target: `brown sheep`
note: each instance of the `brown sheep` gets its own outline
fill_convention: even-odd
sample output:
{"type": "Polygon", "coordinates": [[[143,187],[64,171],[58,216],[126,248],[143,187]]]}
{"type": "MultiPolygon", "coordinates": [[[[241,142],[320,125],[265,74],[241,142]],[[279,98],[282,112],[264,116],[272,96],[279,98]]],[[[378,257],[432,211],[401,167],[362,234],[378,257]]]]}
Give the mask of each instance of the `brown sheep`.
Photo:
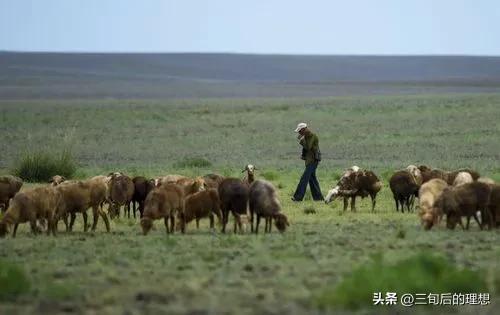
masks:
{"type": "Polygon", "coordinates": [[[427,230],[431,229],[433,225],[438,225],[442,217],[443,213],[438,211],[434,205],[436,199],[440,196],[443,191],[448,185],[444,180],[440,179],[432,179],[421,186],[419,190],[419,209],[420,207],[419,215],[421,219],[421,222],[425,229],[427,230]]]}
{"type": "Polygon", "coordinates": [[[249,203],[251,226],[251,230],[257,234],[261,217],[265,218],[265,233],[271,233],[272,221],[273,219],[279,232],[284,232],[289,224],[287,217],[281,211],[281,205],[278,199],[276,190],[270,182],[262,180],[257,180],[252,183],[249,192],[249,203]],[[255,231],[253,228],[254,215],[256,215],[256,222],[255,231]]]}
{"type": "Polygon", "coordinates": [[[185,222],[186,226],[190,221],[196,220],[196,226],[198,230],[199,224],[200,219],[208,217],[210,221],[210,228],[213,229],[214,227],[214,215],[217,216],[219,222],[221,222],[222,216],[220,208],[220,204],[219,197],[218,193],[216,189],[210,189],[202,191],[192,194],[185,199],[185,207],[184,212],[185,222]]]}
{"type": "Polygon", "coordinates": [[[185,233],[184,204],[184,193],[183,188],[175,184],[162,184],[161,186],[153,189],[147,196],[145,202],[145,206],[143,216],[140,222],[144,236],[148,234],[153,225],[153,221],[163,218],[167,234],[174,232],[176,213],[181,221],[180,225],[182,233],[185,233]],[[170,218],[170,229],[168,222],[170,218]]]}
{"type": "Polygon", "coordinates": [[[445,180],[448,184],[449,185],[453,185],[453,183],[457,175],[461,172],[465,172],[469,173],[474,181],[475,181],[480,177],[479,173],[473,170],[467,169],[466,168],[457,170],[455,171],[448,172],[438,169],[434,169],[424,168],[421,171],[423,182],[424,183],[434,178],[439,178],[445,180]]]}
{"type": "Polygon", "coordinates": [[[254,165],[250,164],[249,164],[245,166],[246,167],[242,170],[242,174],[243,173],[247,172],[243,179],[243,183],[244,182],[249,185],[250,185],[254,182],[255,178],[255,170],[257,170],[254,165]]]}
{"type": "Polygon", "coordinates": [[[182,187],[184,193],[184,197],[186,197],[194,193],[202,191],[206,189],[206,185],[205,180],[201,177],[197,177],[193,179],[189,178],[182,178],[176,181],[176,184],[182,187]]]}
{"type": "Polygon", "coordinates": [[[23,184],[23,180],[18,177],[10,175],[0,176],[0,208],[4,213],[8,208],[10,199],[14,197],[16,193],[20,190],[23,184]]]}
{"type": "Polygon", "coordinates": [[[156,178],[154,181],[156,187],[160,186],[163,184],[171,183],[175,183],[180,180],[188,178],[188,177],[181,175],[174,174],[172,175],[168,175],[161,177],[156,178]]]}
{"type": "Polygon", "coordinates": [[[233,214],[235,220],[234,229],[235,234],[238,226],[241,233],[243,230],[243,226],[241,216],[248,216],[247,207],[249,190],[249,186],[241,180],[236,178],[225,178],[219,186],[218,191],[221,204],[221,209],[223,218],[222,221],[222,233],[225,233],[226,227],[228,221],[229,211],[233,214]]]}
{"type": "Polygon", "coordinates": [[[389,180],[389,185],[393,195],[396,205],[396,210],[399,211],[399,207],[401,207],[401,212],[405,213],[404,212],[404,206],[406,205],[408,213],[411,208],[411,200],[418,195],[419,186],[410,172],[406,170],[401,170],[394,173],[389,180]]]}
{"type": "Polygon", "coordinates": [[[61,195],[56,189],[50,186],[45,186],[22,192],[15,195],[0,223],[0,237],[4,237],[8,231],[8,226],[14,225],[13,234],[11,235],[15,238],[18,226],[21,223],[29,222],[32,233],[36,234],[40,232],[40,230],[37,226],[37,220],[47,220],[48,224],[47,234],[56,234],[56,222],[55,217],[57,212],[61,205],[61,195]]]}
{"type": "Polygon", "coordinates": [[[219,184],[223,181],[225,177],[222,176],[217,174],[206,174],[208,175],[204,175],[203,178],[206,184],[207,188],[218,189],[219,184]]]}
{"type": "Polygon", "coordinates": [[[370,196],[372,203],[372,211],[374,211],[376,203],[376,197],[378,193],[382,188],[382,184],[378,177],[371,171],[360,170],[358,167],[354,166],[350,169],[348,169],[340,179],[335,187],[330,190],[325,198],[325,203],[328,203],[342,196],[344,200],[344,211],[346,211],[348,204],[348,198],[351,198],[351,210],[356,211],[355,201],[358,196],[364,198],[370,196]]]}
{"type": "Polygon", "coordinates": [[[110,203],[109,212],[112,220],[115,216],[119,216],[121,206],[124,206],[124,216],[128,214],[128,218],[130,218],[130,204],[132,200],[134,192],[134,184],[131,178],[125,175],[121,174],[122,175],[112,175],[109,181],[109,199],[110,203]]]}
{"type": "Polygon", "coordinates": [[[478,182],[470,183],[455,187],[447,187],[435,202],[435,207],[447,216],[447,227],[453,230],[458,222],[464,229],[461,218],[464,215],[467,219],[467,224],[465,229],[469,229],[470,217],[474,217],[481,230],[486,219],[490,227],[493,225],[492,220],[492,216],[488,207],[491,190],[491,186],[487,184],[478,182]],[[483,219],[483,224],[479,222],[479,220],[476,214],[479,210],[483,219]]]}
{"type": "Polygon", "coordinates": [[[134,193],[132,198],[133,206],[133,213],[134,219],[136,216],[136,202],[138,205],[138,210],[142,219],[144,208],[144,203],[147,196],[149,192],[153,190],[155,186],[154,184],[154,180],[150,179],[146,179],[145,177],[139,176],[132,179],[134,186],[134,193]]]}
{"type": "Polygon", "coordinates": [[[474,181],[472,175],[468,172],[458,172],[453,181],[453,186],[459,186],[464,184],[473,182],[474,181]]]}
{"type": "Polygon", "coordinates": [[[61,217],[64,221],[67,231],[72,231],[74,223],[76,217],[76,213],[82,213],[84,224],[84,231],[86,232],[88,228],[87,223],[87,212],[88,208],[92,208],[93,214],[93,221],[92,230],[95,231],[98,221],[100,215],[103,219],[108,233],[110,229],[109,221],[105,212],[103,211],[102,206],[106,199],[107,187],[104,181],[99,176],[85,181],[66,182],[55,187],[62,194],[63,206],[59,210],[56,217],[56,223],[61,217]],[[67,215],[71,214],[71,221],[69,227],[67,223],[67,215]]]}

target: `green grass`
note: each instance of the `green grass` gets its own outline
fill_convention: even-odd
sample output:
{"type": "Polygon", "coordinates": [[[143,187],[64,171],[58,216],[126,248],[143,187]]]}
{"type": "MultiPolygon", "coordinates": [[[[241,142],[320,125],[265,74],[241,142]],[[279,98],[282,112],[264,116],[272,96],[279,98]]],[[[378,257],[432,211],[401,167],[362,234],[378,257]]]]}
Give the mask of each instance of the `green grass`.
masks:
{"type": "Polygon", "coordinates": [[[23,154],[13,167],[12,173],[29,182],[47,182],[53,175],[60,175],[68,179],[73,177],[77,169],[73,156],[69,150],[64,150],[58,153],[51,153],[42,151],[34,152],[27,152],[23,154]]]}
{"type": "MultiPolygon", "coordinates": [[[[118,170],[134,175],[154,176],[178,173],[193,176],[214,172],[242,178],[241,170],[248,162],[257,166],[256,178],[265,178],[277,186],[284,211],[292,226],[282,235],[273,230],[271,235],[225,235],[209,231],[206,219],[198,230],[190,223],[186,235],[167,236],[162,222],[155,222],[155,230],[143,237],[137,220],[121,218],[111,222],[111,233],[106,233],[101,219],[96,233],[83,233],[82,220],[78,215],[74,233],[65,234],[61,223],[58,237],[31,236],[27,224],[20,225],[17,238],[0,239],[0,258],[22,268],[31,285],[19,298],[23,303],[11,300],[0,303],[0,314],[29,313],[92,312],[102,314],[144,313],[199,314],[306,314],[345,313],[378,314],[382,309],[369,306],[350,311],[348,304],[329,303],[331,296],[327,295],[326,304],[318,303],[318,297],[348,284],[368,283],[372,274],[389,277],[393,268],[409,269],[406,289],[413,289],[411,275],[421,276],[428,268],[410,258],[421,253],[433,253],[442,258],[452,274],[469,269],[492,297],[492,303],[497,303],[500,286],[500,231],[482,231],[472,222],[470,231],[448,231],[442,226],[427,232],[420,227],[416,213],[396,213],[387,180],[392,171],[413,163],[445,168],[471,167],[492,178],[500,179],[498,160],[500,149],[500,95],[455,95],[443,96],[372,97],[317,99],[277,99],[162,101],[58,101],[0,102],[3,137],[0,143],[0,167],[6,170],[27,147],[35,151],[70,143],[79,167],[74,177],[83,178],[118,170]],[[376,212],[372,213],[369,199],[357,201],[358,212],[343,212],[342,200],[328,204],[312,202],[309,193],[303,203],[295,203],[290,200],[303,168],[293,129],[299,120],[307,121],[319,134],[324,159],[317,170],[324,195],[344,169],[354,164],[374,170],[385,182],[378,197],[376,212]],[[372,258],[383,252],[383,261],[378,265],[372,258]]],[[[448,309],[460,314],[494,312],[494,306],[448,309]]],[[[365,306],[367,292],[377,286],[372,284],[352,297],[365,306]]],[[[441,314],[448,310],[414,307],[413,312],[424,314],[441,314]]],[[[381,288],[399,289],[396,280],[381,288]]],[[[431,282],[431,289],[441,289],[438,284],[431,282]]],[[[26,184],[23,189],[30,189],[35,184],[26,184]]]]}

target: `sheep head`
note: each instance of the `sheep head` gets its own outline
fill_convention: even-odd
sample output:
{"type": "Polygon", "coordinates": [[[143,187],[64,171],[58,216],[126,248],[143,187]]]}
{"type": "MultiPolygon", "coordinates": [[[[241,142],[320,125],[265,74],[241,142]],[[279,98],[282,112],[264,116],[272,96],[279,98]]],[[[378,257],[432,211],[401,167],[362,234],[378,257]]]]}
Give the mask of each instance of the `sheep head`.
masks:
{"type": "Polygon", "coordinates": [[[247,172],[248,175],[253,175],[255,171],[256,170],[257,170],[254,165],[250,164],[246,165],[245,167],[242,171],[242,173],[247,172]]]}
{"type": "Polygon", "coordinates": [[[52,177],[49,181],[49,184],[50,182],[52,186],[56,186],[60,184],[66,180],[65,177],[58,175],[56,175],[52,177]]]}
{"type": "Polygon", "coordinates": [[[140,222],[143,233],[143,235],[147,235],[148,233],[151,229],[153,225],[153,222],[151,218],[147,217],[143,217],[140,222]]]}
{"type": "Polygon", "coordinates": [[[286,228],[290,225],[286,216],[287,215],[281,214],[283,213],[279,213],[274,215],[275,225],[279,232],[281,233],[285,232],[286,228]]]}

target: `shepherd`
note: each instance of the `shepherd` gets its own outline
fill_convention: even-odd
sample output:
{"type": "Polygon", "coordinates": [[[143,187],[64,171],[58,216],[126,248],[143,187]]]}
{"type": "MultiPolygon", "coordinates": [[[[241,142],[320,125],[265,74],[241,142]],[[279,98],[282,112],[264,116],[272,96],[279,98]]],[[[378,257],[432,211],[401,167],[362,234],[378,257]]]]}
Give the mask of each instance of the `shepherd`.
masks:
{"type": "Polygon", "coordinates": [[[319,147],[319,141],[318,136],[309,129],[306,123],[299,123],[295,131],[298,135],[299,144],[302,146],[302,152],[301,159],[305,161],[305,169],[294,194],[291,200],[298,202],[303,200],[307,187],[308,182],[309,184],[313,200],[318,201],[322,201],[324,200],[316,174],[316,170],[321,159],[321,153],[319,147]]]}

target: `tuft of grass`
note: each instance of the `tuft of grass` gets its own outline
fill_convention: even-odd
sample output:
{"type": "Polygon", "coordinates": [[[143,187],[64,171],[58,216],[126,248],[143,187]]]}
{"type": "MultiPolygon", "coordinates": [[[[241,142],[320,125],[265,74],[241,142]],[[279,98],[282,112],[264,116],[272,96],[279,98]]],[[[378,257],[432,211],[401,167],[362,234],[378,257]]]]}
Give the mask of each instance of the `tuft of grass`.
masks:
{"type": "Polygon", "coordinates": [[[53,175],[60,175],[68,178],[72,178],[77,169],[76,163],[70,150],[63,150],[57,154],[42,151],[32,152],[28,152],[23,155],[13,167],[13,173],[21,178],[25,181],[32,182],[47,182],[53,175]]]}
{"type": "Polygon", "coordinates": [[[211,162],[204,158],[199,157],[195,157],[193,158],[186,158],[182,160],[175,163],[174,166],[176,168],[207,168],[212,166],[211,162]]]}
{"type": "Polygon", "coordinates": [[[311,206],[307,206],[309,207],[305,207],[303,210],[304,213],[307,214],[316,214],[316,210],[315,207],[311,206]]]}
{"type": "Polygon", "coordinates": [[[273,171],[264,171],[266,172],[262,172],[261,175],[262,177],[269,181],[273,181],[278,179],[278,177],[279,177],[277,173],[273,171]]]}
{"type": "Polygon", "coordinates": [[[381,254],[377,256],[373,261],[354,270],[341,281],[337,286],[324,289],[314,299],[315,305],[322,309],[344,308],[349,309],[358,309],[372,305],[373,294],[377,292],[396,292],[398,297],[406,293],[434,293],[459,292],[463,293],[476,292],[487,292],[486,281],[480,272],[467,269],[461,269],[443,257],[427,252],[423,252],[391,265],[383,261],[381,254]]]}
{"type": "Polygon", "coordinates": [[[0,260],[0,300],[13,299],[20,295],[24,294],[28,292],[30,288],[30,282],[25,273],[20,267],[14,264],[6,262],[7,261],[0,260]]]}

